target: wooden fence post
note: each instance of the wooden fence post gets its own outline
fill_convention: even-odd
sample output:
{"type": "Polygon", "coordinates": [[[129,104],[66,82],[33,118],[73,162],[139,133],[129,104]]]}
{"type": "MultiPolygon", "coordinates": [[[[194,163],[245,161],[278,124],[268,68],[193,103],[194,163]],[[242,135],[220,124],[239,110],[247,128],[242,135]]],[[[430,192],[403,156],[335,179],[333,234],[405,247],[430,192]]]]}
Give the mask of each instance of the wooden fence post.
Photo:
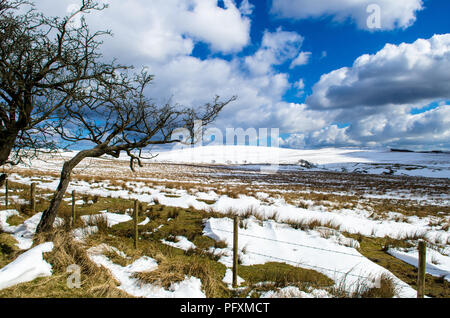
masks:
{"type": "Polygon", "coordinates": [[[76,209],[75,205],[76,199],[76,192],[74,189],[72,192],[72,227],[76,226],[75,225],[76,219],[76,209]]]}
{"type": "Polygon", "coordinates": [[[417,291],[417,298],[424,298],[425,292],[425,287],[426,265],[426,245],[425,241],[421,240],[419,242],[418,250],[419,248],[418,254],[419,252],[418,267],[418,272],[417,291]]]}
{"type": "Polygon", "coordinates": [[[139,208],[139,204],[138,200],[135,200],[134,203],[134,241],[134,246],[137,250],[138,240],[138,222],[139,208]]]}
{"type": "Polygon", "coordinates": [[[8,198],[8,179],[6,179],[5,182],[5,206],[7,210],[8,208],[8,203],[9,199],[8,198]]]}
{"type": "Polygon", "coordinates": [[[239,217],[235,215],[234,220],[233,243],[233,275],[232,284],[233,288],[237,288],[237,279],[238,273],[237,275],[238,269],[238,233],[239,217]]]}
{"type": "Polygon", "coordinates": [[[36,183],[31,183],[30,196],[30,208],[32,213],[34,214],[36,210],[36,202],[35,198],[36,192],[36,183]]]}

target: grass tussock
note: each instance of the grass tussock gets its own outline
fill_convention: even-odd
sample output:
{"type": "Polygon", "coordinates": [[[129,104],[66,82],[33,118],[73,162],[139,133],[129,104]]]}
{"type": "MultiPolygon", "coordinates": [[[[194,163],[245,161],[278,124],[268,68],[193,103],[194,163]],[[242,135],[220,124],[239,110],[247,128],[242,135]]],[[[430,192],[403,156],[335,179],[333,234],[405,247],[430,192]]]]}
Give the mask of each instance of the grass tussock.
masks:
{"type": "MultiPolygon", "coordinates": [[[[212,216],[206,212],[191,208],[185,209],[165,206],[157,204],[149,207],[146,213],[143,217],[148,216],[151,221],[146,225],[141,228],[141,232],[148,232],[152,234],[145,236],[145,238],[155,241],[159,241],[163,239],[169,240],[182,235],[195,244],[198,248],[207,249],[210,247],[216,247],[217,243],[212,239],[203,235],[203,224],[205,219],[212,216]]],[[[132,230],[132,222],[118,224],[112,229],[124,232],[132,230]]],[[[128,235],[132,235],[131,231],[128,235]]]]}
{"type": "Polygon", "coordinates": [[[52,231],[54,232],[38,235],[35,239],[35,244],[52,241],[54,243],[54,247],[52,251],[48,253],[44,253],[44,258],[52,267],[52,276],[44,278],[39,278],[32,281],[16,285],[0,291],[0,297],[25,298],[94,298],[129,297],[127,294],[116,288],[118,284],[112,276],[109,271],[102,267],[99,267],[89,259],[86,251],[86,247],[74,240],[70,233],[59,228],[52,231]],[[69,266],[75,264],[81,268],[81,284],[80,288],[71,288],[68,283],[68,278],[70,274],[67,271],[69,266]]]}
{"type": "Polygon", "coordinates": [[[85,223],[89,226],[96,226],[98,230],[99,233],[104,233],[104,234],[108,233],[108,229],[109,229],[108,225],[108,221],[106,216],[101,214],[96,214],[98,215],[89,215],[85,223]]]}
{"type": "Polygon", "coordinates": [[[225,285],[220,279],[222,273],[225,274],[225,267],[221,264],[217,263],[215,264],[203,258],[195,256],[192,256],[188,258],[174,257],[176,258],[164,258],[159,264],[156,270],[149,272],[136,273],[134,276],[144,283],[153,284],[168,289],[172,284],[181,282],[187,278],[185,277],[195,277],[201,279],[203,289],[207,297],[225,297],[229,295],[229,291],[225,285]],[[221,269],[218,274],[218,267],[221,269]]]}
{"type": "Polygon", "coordinates": [[[188,276],[192,276],[201,279],[204,292],[209,297],[230,297],[230,292],[222,282],[226,269],[224,265],[219,263],[213,259],[214,255],[207,255],[206,251],[199,249],[192,253],[183,251],[163,244],[157,240],[142,240],[139,244],[139,248],[135,249],[131,238],[127,237],[127,231],[117,225],[111,230],[109,235],[97,233],[89,237],[86,242],[88,245],[93,246],[103,243],[113,247],[120,251],[110,250],[104,254],[113,262],[121,266],[125,266],[129,265],[144,255],[155,259],[159,265],[157,270],[151,272],[137,273],[134,275],[143,283],[149,283],[158,285],[164,288],[168,288],[174,283],[182,281],[188,276]]]}
{"type": "Polygon", "coordinates": [[[244,288],[243,293],[238,296],[245,297],[249,295],[252,297],[258,297],[261,292],[292,286],[298,287],[300,290],[307,291],[311,288],[326,288],[331,286],[334,284],[333,280],[322,274],[313,270],[296,267],[283,263],[270,262],[262,265],[244,266],[239,266],[238,271],[238,275],[244,279],[246,288],[244,288]]]}
{"type": "Polygon", "coordinates": [[[378,286],[372,287],[367,287],[363,288],[360,292],[360,298],[392,298],[396,296],[398,292],[398,289],[392,277],[384,274],[379,278],[378,286]]]}
{"type": "Polygon", "coordinates": [[[332,285],[333,281],[326,276],[316,271],[292,266],[284,263],[269,262],[263,265],[243,266],[239,266],[238,272],[240,277],[242,277],[248,284],[255,284],[261,282],[271,282],[275,283],[277,287],[283,287],[297,285],[303,286],[305,285],[317,287],[324,287],[332,285]]]}
{"type": "Polygon", "coordinates": [[[375,278],[370,282],[366,280],[360,279],[354,283],[352,287],[352,291],[348,291],[345,286],[347,277],[346,277],[335,285],[329,289],[330,294],[338,298],[392,298],[397,296],[399,290],[392,277],[386,274],[383,274],[379,277],[375,278]]]}
{"type": "Polygon", "coordinates": [[[15,259],[19,254],[19,250],[16,246],[17,242],[14,238],[14,237],[9,234],[5,233],[2,233],[1,228],[0,229],[0,268],[4,267],[6,265],[15,259]]]}
{"type": "Polygon", "coordinates": [[[11,215],[11,216],[7,218],[6,222],[10,225],[13,226],[17,226],[23,224],[25,220],[25,218],[20,215],[11,215]]]}
{"type": "Polygon", "coordinates": [[[290,219],[283,222],[295,229],[302,230],[302,231],[313,230],[319,227],[328,228],[336,230],[337,230],[341,229],[339,225],[335,224],[330,220],[328,221],[324,221],[315,219],[307,220],[294,220],[290,219]]]}
{"type": "Polygon", "coordinates": [[[221,252],[217,253],[218,252],[212,252],[212,251],[199,248],[190,248],[184,253],[188,256],[195,255],[202,257],[206,257],[214,261],[219,261],[220,258],[226,254],[225,252],[221,252]]]}
{"type": "Polygon", "coordinates": [[[123,267],[125,267],[131,264],[132,263],[132,259],[131,257],[127,257],[126,255],[121,253],[117,250],[111,249],[109,249],[104,252],[104,255],[109,258],[112,262],[119,265],[123,267]]]}
{"type": "Polygon", "coordinates": [[[411,241],[426,240],[427,235],[427,231],[415,231],[411,232],[403,233],[399,239],[405,241],[411,241]]]}

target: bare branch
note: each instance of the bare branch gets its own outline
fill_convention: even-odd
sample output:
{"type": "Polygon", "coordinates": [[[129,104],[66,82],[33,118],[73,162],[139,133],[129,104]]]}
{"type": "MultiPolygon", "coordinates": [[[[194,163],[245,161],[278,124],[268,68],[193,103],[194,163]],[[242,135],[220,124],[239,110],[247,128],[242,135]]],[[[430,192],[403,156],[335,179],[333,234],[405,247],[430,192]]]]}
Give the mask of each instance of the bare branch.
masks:
{"type": "MultiPolygon", "coordinates": [[[[116,80],[115,72],[125,70],[129,67],[119,65],[114,61],[105,63],[100,52],[103,37],[111,35],[110,31],[91,32],[83,16],[92,12],[104,10],[107,6],[93,0],[80,0],[80,5],[78,9],[64,17],[48,17],[36,10],[33,4],[25,0],[0,0],[0,165],[18,162],[7,160],[14,149],[18,154],[23,149],[33,149],[43,145],[37,139],[39,134],[22,134],[29,130],[40,131],[40,134],[46,134],[45,123],[63,115],[59,110],[71,104],[74,99],[78,103],[84,98],[91,98],[83,91],[96,82],[113,84],[116,80]],[[81,16],[81,24],[77,25],[71,22],[81,16]]],[[[93,135],[100,135],[98,131],[93,131],[93,135]]],[[[52,140],[49,135],[48,142],[52,140]]]]}

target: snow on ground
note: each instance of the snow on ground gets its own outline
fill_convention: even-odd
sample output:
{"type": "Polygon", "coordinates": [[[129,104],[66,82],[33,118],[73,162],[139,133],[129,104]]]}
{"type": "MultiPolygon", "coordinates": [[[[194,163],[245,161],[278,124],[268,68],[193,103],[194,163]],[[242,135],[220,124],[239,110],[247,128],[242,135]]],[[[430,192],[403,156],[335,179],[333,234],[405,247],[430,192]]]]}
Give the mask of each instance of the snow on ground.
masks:
{"type": "Polygon", "coordinates": [[[318,164],[342,163],[353,162],[370,162],[368,158],[351,159],[350,154],[355,153],[355,150],[339,149],[332,148],[317,150],[302,150],[271,147],[239,146],[212,146],[189,148],[161,152],[153,161],[158,162],[184,163],[227,164],[296,164],[302,159],[318,164]]]}
{"type": "Polygon", "coordinates": [[[138,224],[139,226],[143,226],[149,223],[150,221],[150,220],[147,216],[144,221],[143,221],[138,224]]]}
{"type": "MultiPolygon", "coordinates": [[[[71,183],[69,191],[75,190],[79,193],[107,196],[132,200],[136,199],[142,202],[151,203],[156,199],[161,205],[183,208],[193,207],[200,210],[212,209],[218,212],[226,213],[232,210],[240,214],[251,208],[265,217],[269,217],[277,213],[279,222],[290,220],[307,222],[316,220],[326,223],[330,223],[338,227],[342,231],[346,231],[353,234],[360,234],[368,236],[383,237],[388,236],[399,239],[417,234],[424,234],[429,241],[444,245],[450,238],[450,232],[435,229],[430,226],[431,217],[418,218],[414,217],[407,218],[407,222],[398,222],[389,219],[375,220],[369,218],[370,211],[362,209],[343,209],[330,211],[319,206],[303,209],[287,203],[282,199],[272,199],[270,204],[264,202],[265,195],[259,199],[252,197],[241,195],[237,199],[226,196],[218,196],[212,191],[207,198],[219,197],[214,204],[209,205],[199,199],[207,197],[203,194],[198,198],[197,193],[193,195],[184,190],[177,190],[178,197],[168,197],[163,191],[165,187],[152,188],[142,185],[129,185],[133,190],[132,192],[121,190],[114,190],[103,188],[97,188],[93,184],[82,181],[71,183]]],[[[131,217],[127,215],[103,212],[108,219],[108,224],[112,225],[131,220],[131,217]]],[[[24,178],[14,174],[9,178],[22,182],[31,182],[30,178],[24,178]]],[[[37,187],[45,187],[52,190],[53,185],[56,189],[57,183],[39,183],[37,187]]],[[[90,218],[86,215],[85,219],[90,218]]]]}
{"type": "Polygon", "coordinates": [[[98,227],[96,226],[86,226],[88,227],[78,228],[77,228],[71,231],[75,240],[80,242],[84,242],[85,238],[89,236],[98,232],[98,227]]]}
{"type": "Polygon", "coordinates": [[[255,198],[241,195],[238,199],[231,198],[223,196],[211,206],[215,211],[226,213],[232,210],[239,214],[244,214],[247,210],[252,209],[264,217],[271,217],[277,213],[278,221],[303,221],[307,222],[317,220],[323,222],[321,224],[330,223],[342,230],[354,234],[358,233],[363,235],[381,237],[389,236],[393,238],[401,238],[407,235],[420,234],[425,234],[428,239],[437,243],[446,243],[450,237],[450,233],[442,231],[433,230],[428,226],[430,218],[410,218],[408,223],[404,223],[386,220],[375,220],[369,219],[370,212],[363,210],[352,210],[344,209],[332,211],[316,209],[305,209],[296,207],[286,203],[282,200],[275,200],[273,204],[268,205],[255,198]]]}
{"type": "Polygon", "coordinates": [[[176,236],[175,238],[176,242],[173,242],[165,240],[161,240],[161,242],[167,245],[184,250],[186,251],[191,249],[195,249],[196,247],[196,245],[188,240],[186,237],[182,236],[176,236]]]}
{"type": "MultiPolygon", "coordinates": [[[[352,247],[340,245],[334,238],[323,238],[319,231],[298,231],[286,225],[270,221],[264,222],[262,226],[256,219],[252,218],[247,221],[244,229],[240,229],[238,242],[242,264],[247,266],[261,264],[269,262],[282,262],[288,264],[318,271],[331,278],[337,283],[342,283],[348,291],[355,290],[361,282],[375,286],[373,281],[384,273],[392,278],[399,288],[399,297],[416,297],[416,291],[393,275],[386,269],[372,262],[352,247]]],[[[204,234],[216,240],[225,240],[229,246],[233,245],[233,222],[230,218],[217,219],[211,218],[205,223],[204,234]]],[[[219,261],[228,267],[232,267],[231,258],[231,247],[227,256],[222,257],[219,261]]]]}
{"type": "MultiPolygon", "coordinates": [[[[331,235],[324,236],[319,230],[305,232],[296,230],[277,222],[296,221],[302,222],[319,221],[332,224],[341,231],[369,236],[381,237],[388,236],[401,239],[405,237],[424,234],[429,241],[446,245],[450,237],[450,232],[431,226],[434,217],[409,217],[399,222],[394,220],[397,215],[390,212],[385,219],[376,220],[369,218],[371,212],[362,208],[329,210],[320,205],[313,206],[314,201],[305,209],[287,203],[281,198],[271,197],[270,193],[275,187],[256,193],[256,198],[244,195],[234,198],[218,194],[213,190],[195,190],[169,189],[162,186],[149,187],[144,181],[170,181],[167,176],[178,182],[177,178],[169,174],[151,177],[126,183],[126,189],[109,184],[108,180],[100,182],[72,181],[67,191],[76,190],[78,194],[85,194],[134,200],[150,204],[156,200],[163,205],[184,208],[192,207],[202,210],[212,209],[224,213],[233,210],[241,215],[249,208],[266,217],[277,215],[276,222],[268,221],[261,224],[253,218],[246,222],[247,229],[241,229],[241,234],[263,237],[267,240],[245,236],[240,237],[239,248],[244,250],[243,259],[244,265],[260,264],[272,261],[283,261],[322,272],[331,278],[341,281],[347,272],[346,285],[350,290],[360,278],[389,272],[361,255],[355,249],[356,243],[331,230],[331,235]],[[309,247],[291,245],[268,240],[295,242],[309,247]],[[217,201],[210,205],[200,200],[217,201]]],[[[263,165],[279,163],[281,171],[304,169],[298,164],[302,159],[317,165],[316,170],[343,171],[382,174],[388,173],[443,178],[450,178],[450,154],[401,153],[377,150],[339,149],[301,150],[255,147],[228,146],[224,147],[205,147],[163,152],[152,162],[195,163],[231,166],[242,170],[242,176],[248,176],[263,165]]],[[[189,278],[167,290],[147,285],[142,288],[131,275],[145,267],[152,268],[152,260],[145,257],[126,267],[114,264],[99,251],[95,252],[92,257],[99,263],[110,269],[121,283],[123,290],[140,297],[179,297],[197,295],[204,297],[199,279],[189,278]]],[[[13,234],[22,249],[31,248],[31,238],[39,221],[41,212],[19,226],[11,226],[6,222],[7,218],[18,213],[14,210],[0,211],[0,224],[5,232],[13,234]]],[[[205,234],[217,240],[226,240],[231,247],[231,233],[218,231],[232,229],[232,221],[228,219],[210,219],[206,225],[205,234]]],[[[449,277],[448,256],[429,252],[428,267],[430,274],[449,277]]],[[[46,161],[33,160],[32,165],[48,171],[58,171],[64,160],[73,156],[75,152],[68,152],[46,161]]],[[[205,173],[205,178],[211,178],[225,185],[240,182],[239,178],[230,180],[221,177],[237,176],[236,170],[225,171],[216,169],[205,173]]],[[[362,198],[403,198],[409,200],[427,199],[413,197],[408,191],[399,193],[395,188],[379,194],[363,193],[362,198]]],[[[107,159],[97,159],[102,165],[87,164],[86,169],[97,169],[110,173],[118,162],[107,159]]],[[[133,219],[128,215],[104,212],[100,215],[107,218],[109,226],[133,219]]],[[[392,255],[412,264],[417,264],[417,258],[413,251],[391,250],[392,255]]],[[[55,190],[60,182],[56,178],[46,177],[37,182],[38,189],[55,190]]],[[[178,242],[163,242],[185,250],[196,246],[183,237],[178,237],[178,242]]],[[[75,236],[80,240],[96,231],[96,227],[74,230],[75,236]]],[[[414,297],[416,292],[397,279],[397,283],[403,287],[400,297],[414,297]]],[[[32,182],[32,178],[10,173],[10,180],[27,184],[32,182]]],[[[432,198],[432,204],[448,205],[448,194],[443,192],[439,200],[432,198]]],[[[314,292],[306,293],[290,289],[282,292],[296,294],[300,297],[314,296],[314,292]]],[[[220,261],[231,267],[230,247],[220,261]]],[[[185,182],[198,183],[200,187],[206,186],[203,179],[187,179],[185,182]]],[[[89,216],[82,216],[83,220],[88,221],[89,216]]],[[[148,218],[141,225],[147,224],[148,218]]],[[[150,165],[148,171],[154,168],[150,165]]]]}
{"type": "Polygon", "coordinates": [[[318,289],[313,290],[308,293],[302,291],[297,287],[289,286],[276,291],[269,291],[261,294],[259,298],[333,298],[327,291],[318,289]]]}
{"type": "MultiPolygon", "coordinates": [[[[428,248],[426,252],[426,272],[431,275],[438,277],[442,277],[448,281],[450,281],[450,256],[443,255],[436,251],[428,248]]],[[[418,267],[418,254],[417,249],[402,250],[396,249],[389,249],[387,252],[391,255],[413,266],[418,267]]]]}
{"type": "MultiPolygon", "coordinates": [[[[157,158],[142,161],[144,162],[187,164],[230,165],[245,165],[241,168],[263,171],[266,165],[280,165],[274,169],[289,170],[303,169],[300,164],[302,160],[310,162],[320,170],[359,172],[378,174],[391,173],[395,175],[421,176],[435,178],[450,178],[450,153],[425,153],[403,152],[392,152],[388,149],[335,148],[328,148],[309,150],[268,147],[222,145],[224,146],[210,146],[168,150],[159,150],[157,158]]],[[[41,159],[31,159],[31,165],[38,170],[49,171],[60,171],[63,162],[76,155],[78,151],[62,151],[57,154],[49,155],[43,154],[41,159]]],[[[112,164],[107,162],[111,157],[105,156],[101,158],[85,160],[83,164],[87,168],[95,166],[97,162],[101,161],[105,164],[112,164]]],[[[130,160],[125,154],[121,154],[120,158],[113,160],[126,162],[130,160]]]]}
{"type": "Polygon", "coordinates": [[[102,243],[101,245],[89,249],[88,252],[90,259],[98,265],[109,269],[115,279],[119,281],[121,285],[118,288],[135,297],[156,298],[206,298],[205,294],[202,291],[201,281],[197,278],[193,277],[188,277],[182,282],[172,284],[168,290],[149,284],[143,284],[133,277],[134,273],[155,270],[158,266],[157,262],[152,258],[144,256],[137,260],[133,263],[125,267],[116,264],[110,261],[103,253],[111,248],[102,243]]]}
{"type": "Polygon", "coordinates": [[[197,192],[196,195],[199,198],[197,199],[206,200],[214,200],[214,201],[218,199],[219,197],[219,195],[215,192],[211,190],[207,193],[201,192],[197,192]]]}
{"type": "MultiPolygon", "coordinates": [[[[14,238],[18,241],[17,247],[23,250],[28,249],[33,245],[33,237],[35,233],[37,227],[42,217],[42,213],[38,213],[26,220],[23,224],[16,226],[11,226],[6,222],[7,218],[13,215],[20,215],[16,210],[4,210],[0,212],[0,226],[5,233],[12,234],[14,238]]],[[[57,225],[63,220],[57,217],[54,224],[57,225]]]]}
{"type": "Polygon", "coordinates": [[[95,219],[100,218],[106,218],[108,227],[111,227],[118,224],[130,221],[133,218],[128,215],[124,214],[111,213],[107,212],[104,212],[100,214],[90,215],[85,215],[81,216],[81,218],[85,223],[89,223],[91,221],[95,222],[95,219]]]}
{"type": "MultiPolygon", "coordinates": [[[[228,285],[228,288],[232,288],[232,284],[233,274],[232,269],[228,268],[227,269],[225,275],[222,281],[228,285]]],[[[240,286],[245,280],[239,276],[237,276],[237,285],[240,286]]]]}
{"type": "Polygon", "coordinates": [[[7,219],[12,216],[15,215],[19,215],[19,212],[15,210],[11,209],[9,210],[1,210],[0,213],[0,227],[3,231],[8,233],[13,232],[16,228],[15,226],[11,226],[7,223],[7,219]]]}
{"type": "Polygon", "coordinates": [[[40,277],[52,276],[52,267],[43,258],[43,253],[53,251],[53,242],[48,242],[37,246],[23,253],[12,262],[1,269],[0,270],[0,290],[6,288],[13,286],[20,283],[28,282],[40,277]]]}
{"type": "MultiPolygon", "coordinates": [[[[345,148],[329,148],[310,150],[305,150],[269,147],[243,146],[207,146],[174,150],[162,152],[151,161],[169,163],[184,163],[238,165],[256,165],[275,164],[282,165],[280,169],[294,169],[288,165],[298,165],[301,160],[305,160],[323,169],[338,171],[346,170],[351,171],[366,171],[366,173],[381,174],[390,171],[385,167],[377,167],[372,164],[396,165],[395,164],[407,165],[407,167],[391,167],[396,175],[419,176],[441,178],[450,178],[450,153],[424,153],[392,152],[388,150],[345,148]]],[[[253,167],[258,169],[261,167],[253,167]]]]}

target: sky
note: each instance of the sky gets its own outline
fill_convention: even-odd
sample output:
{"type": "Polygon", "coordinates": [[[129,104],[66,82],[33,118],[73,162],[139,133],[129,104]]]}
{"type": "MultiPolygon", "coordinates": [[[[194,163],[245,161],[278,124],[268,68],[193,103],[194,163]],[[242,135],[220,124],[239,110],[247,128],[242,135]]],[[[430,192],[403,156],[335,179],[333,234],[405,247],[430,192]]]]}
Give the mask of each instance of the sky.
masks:
{"type": "MultiPolygon", "coordinates": [[[[228,128],[279,128],[281,146],[295,148],[346,147],[386,147],[419,150],[450,150],[450,144],[450,11],[450,0],[159,0],[132,0],[110,1],[101,0],[109,5],[108,9],[87,15],[86,19],[93,30],[112,30],[113,36],[104,39],[102,49],[105,59],[117,58],[120,63],[133,65],[137,68],[146,67],[156,78],[147,93],[156,102],[164,103],[168,101],[194,107],[210,101],[217,95],[225,99],[237,94],[238,99],[223,110],[214,126],[224,131],[228,128]]],[[[75,0],[39,0],[35,5],[47,15],[61,16],[73,11],[80,2],[75,0]]]]}

